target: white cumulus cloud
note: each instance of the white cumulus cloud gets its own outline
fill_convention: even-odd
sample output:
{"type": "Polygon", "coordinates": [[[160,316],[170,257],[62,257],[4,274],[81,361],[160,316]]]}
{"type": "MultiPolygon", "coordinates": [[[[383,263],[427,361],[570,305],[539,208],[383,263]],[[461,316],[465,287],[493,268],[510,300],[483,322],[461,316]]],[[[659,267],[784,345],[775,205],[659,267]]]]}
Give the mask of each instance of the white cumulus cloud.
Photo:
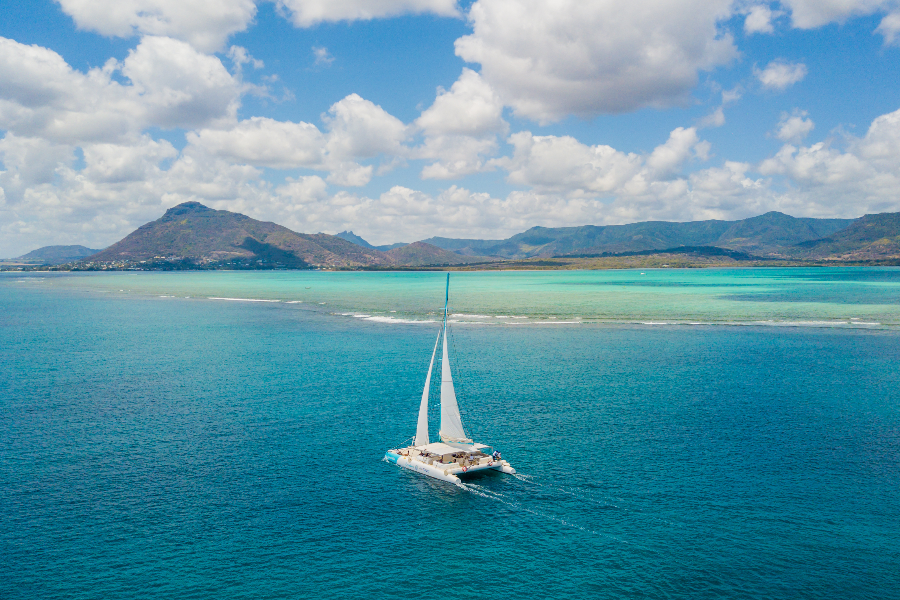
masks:
{"type": "Polygon", "coordinates": [[[423,14],[427,13],[443,16],[459,16],[456,0],[277,0],[278,8],[288,14],[293,23],[299,27],[309,27],[318,23],[361,20],[368,20],[405,14],[423,14]]]}
{"type": "Polygon", "coordinates": [[[803,111],[795,110],[792,114],[782,113],[775,135],[779,139],[786,142],[798,143],[804,139],[814,128],[814,124],[812,120],[808,118],[808,111],[803,111]]]}
{"type": "Polygon", "coordinates": [[[283,169],[302,167],[313,168],[321,167],[324,159],[325,136],[314,124],[304,123],[282,122],[263,117],[253,117],[239,122],[229,129],[203,129],[187,134],[188,141],[193,145],[199,147],[216,156],[247,164],[283,169]]]}
{"type": "Polygon", "coordinates": [[[880,23],[876,31],[884,37],[885,45],[895,45],[900,44],[900,9],[885,16],[880,23]]]}
{"type": "Polygon", "coordinates": [[[643,193],[652,183],[670,180],[686,161],[694,157],[705,160],[709,151],[709,144],[699,139],[695,128],[678,128],[672,131],[667,141],[656,148],[646,157],[633,153],[625,153],[606,145],[588,146],[569,136],[534,136],[529,132],[521,132],[510,135],[509,142],[515,147],[512,158],[495,159],[494,163],[508,170],[510,183],[529,186],[544,193],[551,192],[573,197],[624,193],[629,194],[643,193]]]}
{"type": "Polygon", "coordinates": [[[424,143],[415,153],[415,158],[437,159],[422,169],[423,178],[445,179],[458,177],[485,169],[484,156],[494,153],[497,148],[497,135],[506,133],[508,125],[502,117],[503,104],[499,97],[477,72],[465,68],[450,90],[439,89],[434,103],[416,120],[415,126],[424,133],[424,143]]]}
{"type": "Polygon", "coordinates": [[[782,175],[795,187],[792,195],[798,205],[804,206],[806,213],[835,214],[850,216],[866,212],[897,211],[900,207],[896,190],[900,188],[900,110],[875,118],[863,138],[848,138],[847,149],[838,149],[831,140],[807,146],[784,145],[774,157],[764,160],[759,167],[759,172],[765,175],[782,175]],[[805,199],[805,206],[799,203],[805,199]]]}
{"type": "Polygon", "coordinates": [[[190,45],[169,38],[159,37],[145,37],[123,62],[121,72],[133,82],[133,93],[139,95],[141,103],[145,109],[147,122],[164,128],[179,127],[193,127],[220,118],[233,118],[236,111],[241,89],[238,81],[233,78],[218,58],[196,52],[190,45]]]}
{"type": "MultiPolygon", "coordinates": [[[[566,136],[534,136],[526,131],[510,135],[514,156],[494,161],[520,189],[500,198],[454,186],[432,194],[398,185],[375,197],[330,190],[328,181],[316,175],[289,178],[270,184],[260,168],[220,156],[191,144],[179,154],[168,143],[143,136],[126,143],[95,143],[83,145],[84,167],[78,166],[73,146],[8,133],[0,142],[0,186],[0,254],[13,256],[39,245],[76,242],[97,248],[116,241],[146,221],[158,218],[167,207],[190,200],[276,222],[302,232],[353,230],[376,243],[422,239],[431,236],[501,238],[538,224],[549,226],[623,223],[648,220],[734,219],[776,210],[799,216],[852,216],[900,209],[900,110],[877,117],[862,138],[847,137],[806,146],[786,144],[774,155],[757,165],[732,161],[690,172],[688,163],[707,154],[709,149],[692,128],[675,128],[664,143],[646,154],[626,153],[606,145],[589,146],[566,136]]],[[[353,177],[353,173],[334,170],[329,175],[353,177]]],[[[249,125],[278,129],[277,123],[249,125]]]]}
{"type": "Polygon", "coordinates": [[[768,5],[762,4],[758,4],[750,7],[744,22],[744,30],[746,34],[763,33],[770,34],[774,32],[773,18],[779,16],[781,13],[777,11],[772,11],[768,5]]]}
{"type": "Polygon", "coordinates": [[[245,30],[256,14],[256,4],[254,0],[56,0],[64,12],[72,17],[79,28],[94,31],[107,36],[128,37],[136,35],[148,35],[172,37],[189,42],[199,50],[210,52],[222,49],[228,37],[233,33],[245,30]]]}
{"type": "Polygon", "coordinates": [[[326,47],[313,46],[312,50],[314,57],[314,64],[317,66],[322,66],[329,67],[335,60],[326,47]]]}
{"type": "Polygon", "coordinates": [[[330,172],[328,182],[344,186],[363,186],[371,180],[374,168],[370,165],[360,165],[357,161],[383,155],[388,158],[403,157],[408,152],[403,143],[407,136],[407,126],[378,106],[354,93],[333,105],[323,117],[327,131],[321,131],[316,125],[304,122],[284,122],[262,117],[254,117],[219,128],[205,128],[186,134],[191,147],[217,157],[249,165],[282,169],[305,168],[330,172]]]}
{"type": "Polygon", "coordinates": [[[852,17],[871,14],[896,5],[895,0],[781,0],[781,4],[790,9],[794,27],[805,29],[816,28],[832,22],[843,22],[852,17]]]}
{"type": "Polygon", "coordinates": [[[754,74],[763,86],[767,89],[780,91],[785,89],[804,79],[807,74],[807,67],[802,63],[793,63],[779,59],[771,62],[762,70],[754,68],[754,74]]]}
{"type": "Polygon", "coordinates": [[[585,2],[574,0],[479,0],[470,7],[469,18],[474,33],[456,40],[456,53],[466,61],[480,64],[482,76],[517,115],[543,122],[558,120],[569,114],[588,115],[624,112],[647,106],[666,106],[684,102],[697,81],[699,72],[727,64],[738,54],[729,33],[721,31],[718,24],[731,15],[731,2],[727,0],[650,0],[634,3],[600,0],[585,2]]]}
{"type": "Polygon", "coordinates": [[[588,146],[569,136],[534,136],[529,132],[520,132],[510,135],[509,142],[514,148],[512,159],[500,159],[496,161],[509,171],[508,179],[512,184],[529,186],[542,191],[581,195],[593,193],[608,193],[621,188],[639,172],[642,165],[642,157],[631,153],[627,154],[606,145],[588,146]]]}
{"type": "Polygon", "coordinates": [[[115,141],[135,136],[148,127],[195,127],[232,119],[239,104],[241,86],[216,57],[200,54],[186,43],[168,38],[146,37],[121,63],[111,60],[101,69],[92,69],[85,73],[73,69],[57,53],[45,48],[0,38],[0,127],[17,135],[39,137],[59,142],[98,141],[115,141]],[[120,83],[112,77],[117,70],[129,80],[127,84],[120,83]]]}
{"type": "Polygon", "coordinates": [[[403,142],[408,136],[406,125],[401,121],[388,113],[380,106],[355,94],[350,94],[332,106],[323,118],[330,133],[325,147],[330,155],[342,158],[370,158],[380,154],[401,155],[405,153],[403,142]]]}

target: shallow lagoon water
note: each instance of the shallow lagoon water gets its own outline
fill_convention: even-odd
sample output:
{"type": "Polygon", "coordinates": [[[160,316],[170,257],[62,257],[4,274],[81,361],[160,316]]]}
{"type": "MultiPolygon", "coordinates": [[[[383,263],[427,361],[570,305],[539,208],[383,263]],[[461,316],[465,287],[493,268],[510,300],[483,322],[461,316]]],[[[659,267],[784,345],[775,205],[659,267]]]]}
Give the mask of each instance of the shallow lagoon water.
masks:
{"type": "Polygon", "coordinates": [[[444,276],[437,273],[123,273],[0,275],[0,507],[0,598],[295,598],[299,597],[618,598],[898,597],[900,482],[900,269],[764,269],[452,274],[454,376],[469,432],[501,449],[521,476],[485,476],[458,487],[422,478],[381,461],[384,450],[413,435],[419,395],[435,334],[444,276]]]}

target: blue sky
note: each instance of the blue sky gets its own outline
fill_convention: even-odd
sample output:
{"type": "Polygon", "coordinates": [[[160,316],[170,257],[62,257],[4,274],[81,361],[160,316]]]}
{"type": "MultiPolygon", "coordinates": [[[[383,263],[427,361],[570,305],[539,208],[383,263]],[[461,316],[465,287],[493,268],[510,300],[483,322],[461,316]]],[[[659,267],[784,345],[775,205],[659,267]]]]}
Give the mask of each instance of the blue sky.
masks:
{"type": "Polygon", "coordinates": [[[735,219],[777,210],[797,216],[850,217],[900,208],[900,0],[642,0],[624,4],[613,0],[279,0],[28,0],[0,7],[0,256],[14,256],[49,243],[106,247],[174,204],[190,200],[276,222],[304,232],[352,230],[375,243],[418,240],[433,236],[501,238],[537,225],[613,224],[649,220],[735,219]]]}

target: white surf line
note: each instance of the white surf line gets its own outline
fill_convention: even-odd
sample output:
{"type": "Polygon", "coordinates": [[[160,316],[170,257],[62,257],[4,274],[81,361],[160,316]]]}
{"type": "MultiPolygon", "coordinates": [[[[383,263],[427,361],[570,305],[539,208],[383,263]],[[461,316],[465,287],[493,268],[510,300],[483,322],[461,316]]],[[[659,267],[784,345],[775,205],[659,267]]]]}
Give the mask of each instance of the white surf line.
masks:
{"type": "Polygon", "coordinates": [[[431,324],[437,322],[434,320],[427,320],[408,319],[384,315],[372,315],[361,313],[346,312],[344,313],[331,313],[341,316],[351,317],[378,323],[397,324],[431,324]]]}
{"type": "Polygon", "coordinates": [[[437,322],[433,320],[423,320],[405,319],[396,317],[384,316],[368,316],[363,318],[365,320],[379,323],[400,324],[429,324],[437,322]]]}
{"type": "Polygon", "coordinates": [[[208,297],[208,299],[213,300],[229,301],[246,302],[253,302],[276,303],[280,303],[282,300],[262,299],[239,298],[223,297],[208,297]]]}

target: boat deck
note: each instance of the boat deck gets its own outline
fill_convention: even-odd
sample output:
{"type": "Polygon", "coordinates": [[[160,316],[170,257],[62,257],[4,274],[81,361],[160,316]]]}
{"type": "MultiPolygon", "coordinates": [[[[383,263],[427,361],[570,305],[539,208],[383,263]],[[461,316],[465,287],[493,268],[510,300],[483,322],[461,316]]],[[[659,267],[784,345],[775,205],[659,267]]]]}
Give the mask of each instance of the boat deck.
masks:
{"type": "Polygon", "coordinates": [[[516,472],[507,461],[495,458],[481,451],[485,446],[475,449],[465,450],[440,444],[430,444],[426,446],[411,446],[403,448],[389,450],[386,454],[386,459],[400,466],[438,478],[450,481],[458,481],[459,477],[485,470],[496,470],[508,473],[516,472]],[[443,452],[438,454],[435,450],[443,452]]]}

